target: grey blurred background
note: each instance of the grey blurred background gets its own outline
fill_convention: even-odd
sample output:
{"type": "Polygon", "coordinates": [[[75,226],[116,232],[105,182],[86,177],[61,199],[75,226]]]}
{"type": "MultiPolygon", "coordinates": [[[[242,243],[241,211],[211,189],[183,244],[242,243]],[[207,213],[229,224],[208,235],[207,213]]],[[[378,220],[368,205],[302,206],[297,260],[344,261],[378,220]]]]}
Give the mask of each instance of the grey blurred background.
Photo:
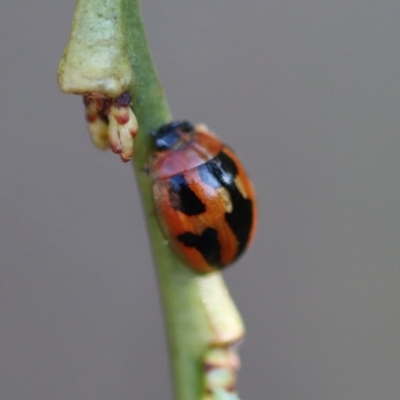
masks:
{"type": "MultiPolygon", "coordinates": [[[[260,211],[258,233],[253,248],[224,275],[248,326],[248,336],[241,350],[243,365],[238,383],[243,400],[398,400],[400,396],[400,107],[400,5],[399,1],[346,0],[213,1],[145,0],[142,7],[152,51],[175,118],[205,122],[240,154],[257,188],[260,211]]],[[[0,9],[0,400],[146,400],[171,399],[167,354],[157,289],[138,194],[130,165],[123,165],[116,156],[96,150],[89,140],[80,98],[61,94],[56,83],[56,67],[68,37],[75,4],[71,0],[39,0],[32,2],[2,2],[0,9]]]]}

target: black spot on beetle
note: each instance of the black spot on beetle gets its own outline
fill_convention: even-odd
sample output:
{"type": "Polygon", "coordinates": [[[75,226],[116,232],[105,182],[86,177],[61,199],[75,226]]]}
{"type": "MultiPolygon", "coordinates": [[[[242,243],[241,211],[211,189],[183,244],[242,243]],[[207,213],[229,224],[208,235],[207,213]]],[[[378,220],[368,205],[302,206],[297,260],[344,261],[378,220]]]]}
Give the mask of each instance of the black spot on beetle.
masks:
{"type": "Polygon", "coordinates": [[[214,189],[220,188],[222,186],[221,183],[218,178],[208,164],[209,164],[215,160],[214,158],[213,160],[209,161],[206,163],[198,167],[199,176],[203,183],[204,183],[208,186],[214,189]]]}
{"type": "Polygon", "coordinates": [[[235,184],[235,178],[237,177],[238,171],[236,164],[227,154],[221,151],[216,157],[199,167],[199,175],[203,182],[211,187],[216,189],[222,187],[226,189],[230,196],[233,211],[225,213],[225,219],[232,230],[238,242],[238,249],[235,258],[239,257],[246,247],[248,242],[253,220],[253,204],[251,200],[245,198],[235,184]]]}
{"type": "Polygon", "coordinates": [[[225,218],[227,222],[231,228],[238,241],[238,250],[235,258],[239,257],[245,249],[249,240],[253,219],[253,205],[251,201],[242,197],[238,198],[232,201],[233,205],[233,209],[231,213],[226,213],[225,218]]]}
{"type": "Polygon", "coordinates": [[[220,243],[218,239],[218,235],[217,231],[213,228],[208,228],[203,231],[201,235],[197,235],[190,232],[186,232],[177,236],[177,239],[186,246],[196,248],[202,255],[207,262],[209,264],[220,269],[221,265],[221,247],[220,243]]]}
{"type": "Polygon", "coordinates": [[[198,198],[194,191],[190,188],[183,174],[179,174],[170,178],[169,185],[169,197],[171,206],[176,210],[190,216],[193,215],[197,215],[201,214],[205,212],[206,208],[202,201],[198,198]]]}

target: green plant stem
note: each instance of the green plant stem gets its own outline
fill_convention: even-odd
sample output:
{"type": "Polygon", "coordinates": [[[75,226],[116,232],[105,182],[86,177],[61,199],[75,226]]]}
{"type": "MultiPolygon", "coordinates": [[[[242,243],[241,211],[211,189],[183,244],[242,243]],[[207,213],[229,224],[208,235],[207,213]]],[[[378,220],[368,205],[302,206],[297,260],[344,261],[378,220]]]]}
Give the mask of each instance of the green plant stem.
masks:
{"type": "MultiPolygon", "coordinates": [[[[134,75],[127,88],[132,98],[132,107],[139,124],[139,133],[135,141],[134,169],[142,198],[142,203],[148,228],[161,294],[168,334],[175,392],[177,400],[198,400],[202,397],[204,383],[202,359],[207,349],[214,345],[227,345],[242,339],[244,332],[242,321],[219,273],[204,275],[198,275],[183,265],[173,252],[161,232],[153,210],[152,183],[149,175],[145,170],[152,148],[151,131],[170,121],[171,116],[163,90],[158,78],[147,43],[138,0],[78,0],[70,42],[65,51],[59,70],[60,85],[64,91],[78,93],[97,92],[109,95],[102,79],[97,83],[84,81],[82,85],[76,76],[91,76],[90,68],[94,69],[93,62],[86,61],[82,54],[82,49],[87,52],[94,47],[96,54],[105,54],[97,48],[105,41],[101,38],[96,40],[96,29],[85,30],[88,24],[84,19],[94,17],[93,27],[97,26],[95,20],[99,13],[102,27],[110,25],[117,20],[119,25],[111,31],[110,36],[117,42],[115,54],[121,54],[121,48],[125,50],[134,75]],[[73,76],[73,90],[66,90],[62,82],[71,82],[70,75],[73,76]],[[79,58],[70,69],[73,73],[68,70],[69,60],[79,58]],[[85,69],[85,62],[89,70],[85,69]],[[84,46],[80,51],[80,45],[84,46]]],[[[121,82],[121,90],[129,78],[128,74],[124,78],[112,76],[113,84],[108,87],[116,88],[115,82],[121,82]]],[[[118,66],[122,63],[118,57],[113,60],[118,66]]],[[[135,264],[135,269],[142,267],[135,264]]],[[[104,64],[109,66],[109,60],[104,64]]]]}

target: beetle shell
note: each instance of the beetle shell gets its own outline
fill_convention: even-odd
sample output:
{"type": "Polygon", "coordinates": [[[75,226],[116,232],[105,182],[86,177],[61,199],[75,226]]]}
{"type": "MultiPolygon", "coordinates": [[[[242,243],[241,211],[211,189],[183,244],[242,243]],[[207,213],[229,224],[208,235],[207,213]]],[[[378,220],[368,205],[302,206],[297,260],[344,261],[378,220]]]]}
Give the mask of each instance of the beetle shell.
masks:
{"type": "Polygon", "coordinates": [[[156,213],[164,234],[183,262],[196,271],[204,273],[222,269],[237,259],[250,244],[254,236],[257,213],[253,186],[236,154],[203,124],[194,126],[187,121],[171,123],[162,127],[154,133],[156,151],[150,156],[149,169],[153,182],[153,194],[156,213]]]}

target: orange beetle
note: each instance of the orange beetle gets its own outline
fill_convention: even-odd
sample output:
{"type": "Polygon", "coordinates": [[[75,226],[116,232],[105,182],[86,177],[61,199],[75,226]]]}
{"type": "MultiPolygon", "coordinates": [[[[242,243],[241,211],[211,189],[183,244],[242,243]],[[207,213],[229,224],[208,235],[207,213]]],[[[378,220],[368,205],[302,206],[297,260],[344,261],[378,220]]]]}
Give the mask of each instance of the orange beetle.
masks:
{"type": "Polygon", "coordinates": [[[202,273],[210,272],[224,268],[236,260],[251,243],[255,231],[257,212],[253,186],[238,158],[232,150],[202,124],[195,126],[186,121],[177,121],[163,126],[153,133],[156,151],[150,156],[149,171],[153,181],[153,193],[155,209],[159,222],[166,237],[183,262],[196,271],[202,273]]]}

